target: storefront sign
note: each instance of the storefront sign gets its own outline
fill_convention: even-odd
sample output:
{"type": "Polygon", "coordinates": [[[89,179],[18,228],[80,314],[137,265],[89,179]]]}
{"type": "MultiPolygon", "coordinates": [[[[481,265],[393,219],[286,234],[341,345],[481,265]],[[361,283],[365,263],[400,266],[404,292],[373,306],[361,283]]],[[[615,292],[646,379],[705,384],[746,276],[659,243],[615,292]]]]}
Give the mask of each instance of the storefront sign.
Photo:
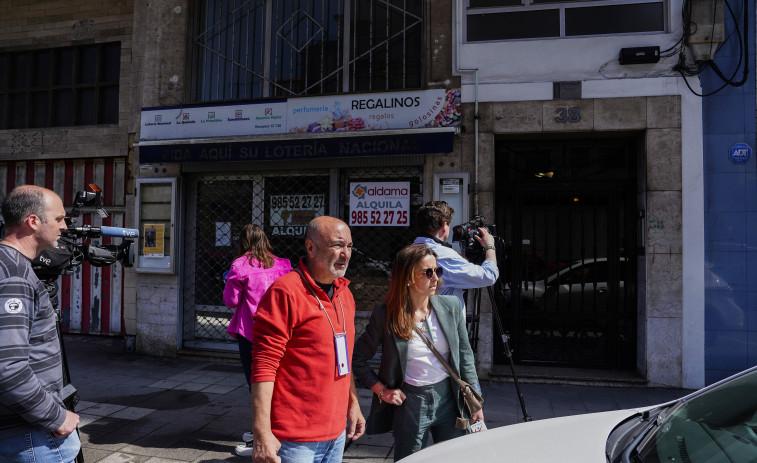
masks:
{"type": "Polygon", "coordinates": [[[737,143],[732,146],[729,150],[729,159],[733,162],[737,164],[743,164],[747,162],[751,157],[752,151],[751,147],[745,143],[737,143]]]}
{"type": "Polygon", "coordinates": [[[323,194],[303,194],[301,195],[273,195],[269,197],[269,204],[271,235],[276,236],[301,236],[305,234],[307,224],[314,218],[325,214],[325,198],[323,194]]]}
{"type": "Polygon", "coordinates": [[[309,159],[332,157],[346,157],[446,153],[453,152],[454,133],[450,131],[439,132],[405,133],[398,135],[380,135],[376,134],[361,136],[250,141],[229,143],[202,143],[139,145],[139,164],[182,162],[251,161],[309,159]]]}
{"type": "Polygon", "coordinates": [[[410,182],[351,182],[350,187],[350,213],[349,226],[409,226],[410,197],[410,182]]]}
{"type": "Polygon", "coordinates": [[[461,113],[460,89],[434,89],[425,91],[364,94],[353,94],[323,97],[288,99],[288,132],[330,132],[399,129],[430,127],[447,127],[459,125],[461,113]]]}
{"type": "Polygon", "coordinates": [[[146,108],[141,111],[141,140],[181,139],[249,135],[265,135],[287,133],[286,120],[287,104],[285,100],[255,103],[209,106],[193,106],[146,108]]]}
{"type": "Polygon", "coordinates": [[[155,140],[194,139],[214,137],[282,134],[286,133],[370,131],[392,129],[410,129],[434,127],[455,127],[461,123],[461,108],[460,89],[433,89],[418,91],[339,95],[326,97],[311,97],[222,105],[194,105],[148,108],[142,109],[140,140],[155,140]]]}

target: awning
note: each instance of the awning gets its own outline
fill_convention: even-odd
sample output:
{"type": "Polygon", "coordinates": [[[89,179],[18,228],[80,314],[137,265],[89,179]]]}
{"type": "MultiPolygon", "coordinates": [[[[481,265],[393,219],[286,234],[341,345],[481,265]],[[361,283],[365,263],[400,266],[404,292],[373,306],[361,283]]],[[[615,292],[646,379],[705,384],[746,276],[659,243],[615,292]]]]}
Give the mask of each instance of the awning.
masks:
{"type": "Polygon", "coordinates": [[[194,139],[144,140],[138,142],[140,164],[159,163],[223,161],[245,161],[311,159],[341,157],[403,155],[441,153],[452,153],[455,130],[454,126],[440,128],[426,128],[361,132],[306,133],[241,137],[237,136],[194,139]]]}

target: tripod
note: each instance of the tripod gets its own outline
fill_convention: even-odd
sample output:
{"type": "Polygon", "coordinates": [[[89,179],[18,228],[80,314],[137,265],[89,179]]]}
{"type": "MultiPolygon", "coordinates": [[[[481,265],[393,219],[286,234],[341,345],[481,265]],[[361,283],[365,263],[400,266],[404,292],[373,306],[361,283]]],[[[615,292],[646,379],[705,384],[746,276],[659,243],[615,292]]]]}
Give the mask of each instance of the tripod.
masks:
{"type": "MultiPolygon", "coordinates": [[[[532,417],[527,412],[524,398],[519,386],[519,382],[516,373],[511,350],[509,344],[509,335],[505,333],[494,295],[492,287],[488,285],[487,289],[490,300],[494,320],[503,344],[504,353],[508,360],[514,383],[522,411],[525,422],[532,421],[532,417]]],[[[477,352],[478,333],[478,329],[480,318],[481,288],[469,289],[467,294],[472,295],[472,304],[473,310],[471,318],[471,325],[469,331],[469,338],[473,351],[477,352]]]]}
{"type": "MultiPolygon", "coordinates": [[[[79,400],[78,393],[70,381],[70,375],[64,343],[62,336],[61,321],[61,316],[59,306],[57,279],[43,281],[55,313],[56,321],[56,331],[59,339],[63,371],[63,381],[64,387],[61,392],[62,398],[66,409],[75,412],[75,407],[79,400]]],[[[81,447],[75,461],[78,463],[84,463],[83,451],[81,447]]],[[[76,431],[78,436],[79,431],[77,426],[76,431]]]]}

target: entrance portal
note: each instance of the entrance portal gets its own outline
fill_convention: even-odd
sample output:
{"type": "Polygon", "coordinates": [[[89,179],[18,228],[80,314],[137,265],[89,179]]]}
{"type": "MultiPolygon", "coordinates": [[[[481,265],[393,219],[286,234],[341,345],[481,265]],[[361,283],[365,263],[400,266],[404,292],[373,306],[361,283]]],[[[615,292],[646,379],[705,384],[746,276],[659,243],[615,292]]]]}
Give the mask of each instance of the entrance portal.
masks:
{"type": "MultiPolygon", "coordinates": [[[[636,340],[636,252],[637,243],[636,214],[636,138],[593,138],[589,140],[529,141],[497,140],[496,147],[496,222],[499,235],[506,243],[505,255],[501,263],[501,276],[495,291],[505,331],[510,335],[515,361],[522,364],[627,369],[635,368],[636,340]]],[[[500,364],[507,363],[498,333],[494,333],[494,362],[500,364]]]]}

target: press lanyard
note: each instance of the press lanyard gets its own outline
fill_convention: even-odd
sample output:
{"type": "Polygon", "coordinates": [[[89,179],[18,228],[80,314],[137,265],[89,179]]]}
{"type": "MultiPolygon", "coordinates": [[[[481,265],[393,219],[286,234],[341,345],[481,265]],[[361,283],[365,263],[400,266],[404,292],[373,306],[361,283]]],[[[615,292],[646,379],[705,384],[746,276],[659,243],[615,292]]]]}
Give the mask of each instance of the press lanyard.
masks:
{"type": "Polygon", "coordinates": [[[327,311],[311,285],[299,268],[295,271],[297,271],[316,300],[320,308],[326,316],[334,336],[336,358],[337,364],[337,370],[340,376],[342,376],[350,372],[349,358],[346,339],[346,322],[344,310],[340,295],[337,295],[342,313],[342,320],[343,330],[341,333],[337,333],[327,311]]]}

